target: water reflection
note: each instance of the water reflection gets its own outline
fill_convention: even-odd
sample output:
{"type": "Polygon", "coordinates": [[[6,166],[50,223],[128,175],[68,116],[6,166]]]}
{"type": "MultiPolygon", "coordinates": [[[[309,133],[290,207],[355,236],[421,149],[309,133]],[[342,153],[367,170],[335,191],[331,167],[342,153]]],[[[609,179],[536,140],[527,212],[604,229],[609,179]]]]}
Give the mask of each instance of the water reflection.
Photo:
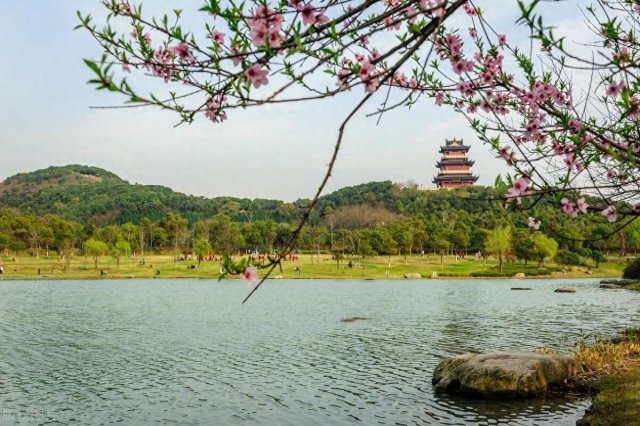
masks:
{"type": "Polygon", "coordinates": [[[525,350],[543,346],[569,350],[577,340],[594,332],[609,334],[640,321],[640,293],[599,290],[595,280],[480,281],[418,281],[402,282],[368,281],[269,281],[247,306],[239,303],[247,290],[239,282],[134,280],[89,282],[0,282],[0,424],[24,423],[93,424],[120,422],[127,424],[167,423],[190,424],[486,424],[574,424],[589,403],[579,398],[554,398],[526,401],[487,401],[434,395],[430,384],[432,371],[441,358],[466,351],[525,350]],[[576,294],[555,294],[552,289],[569,285],[578,289],[576,294]],[[510,292],[510,286],[533,286],[529,292],[510,292]],[[355,317],[367,320],[342,321],[355,317]]]}

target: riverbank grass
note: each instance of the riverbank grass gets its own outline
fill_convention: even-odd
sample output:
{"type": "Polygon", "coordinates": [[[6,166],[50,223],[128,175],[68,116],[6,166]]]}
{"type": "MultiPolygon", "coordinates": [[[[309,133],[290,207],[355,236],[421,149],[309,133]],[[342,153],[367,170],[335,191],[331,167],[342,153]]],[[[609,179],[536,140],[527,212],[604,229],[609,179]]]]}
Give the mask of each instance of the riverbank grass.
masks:
{"type": "Polygon", "coordinates": [[[640,425],[640,362],[633,366],[629,366],[623,371],[617,374],[600,379],[594,384],[599,392],[595,398],[589,413],[584,419],[586,424],[594,426],[627,425],[625,426],[640,425]]]}
{"type": "Polygon", "coordinates": [[[589,346],[580,345],[576,353],[576,358],[583,364],[584,372],[578,380],[588,384],[597,394],[588,413],[580,424],[597,426],[602,425],[640,425],[640,328],[633,328],[627,330],[619,337],[606,341],[598,341],[589,346]]]}
{"type": "MultiPolygon", "coordinates": [[[[283,271],[277,270],[272,275],[287,278],[388,279],[401,279],[407,274],[420,274],[423,278],[438,277],[442,278],[453,277],[467,278],[474,277],[510,277],[523,272],[526,276],[579,277],[612,277],[621,276],[626,259],[613,258],[608,262],[601,263],[599,268],[579,266],[566,267],[548,261],[539,268],[535,261],[527,264],[504,262],[502,275],[496,260],[491,258],[485,262],[471,257],[457,259],[453,256],[445,256],[443,266],[439,256],[386,256],[370,257],[363,259],[346,255],[339,263],[328,254],[313,255],[305,254],[298,256],[297,260],[284,262],[283,271]]],[[[68,269],[63,259],[56,255],[38,257],[21,254],[0,257],[0,264],[4,265],[4,278],[27,278],[38,277],[38,267],[40,271],[39,277],[62,278],[101,278],[100,270],[104,270],[109,278],[217,278],[220,271],[220,261],[202,261],[199,266],[196,260],[174,262],[172,255],[161,254],[145,255],[143,266],[139,255],[120,259],[120,265],[117,269],[115,259],[107,256],[100,256],[96,270],[92,259],[78,256],[72,258],[68,269]]]]}

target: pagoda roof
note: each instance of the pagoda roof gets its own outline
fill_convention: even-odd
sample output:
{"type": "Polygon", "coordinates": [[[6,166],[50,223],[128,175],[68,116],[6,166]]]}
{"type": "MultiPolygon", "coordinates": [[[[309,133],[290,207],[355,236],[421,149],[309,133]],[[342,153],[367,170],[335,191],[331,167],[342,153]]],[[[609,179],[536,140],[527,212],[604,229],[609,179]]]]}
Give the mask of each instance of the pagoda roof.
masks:
{"type": "Polygon", "coordinates": [[[438,161],[436,165],[436,167],[440,167],[443,165],[465,165],[472,166],[475,162],[474,160],[462,159],[443,159],[439,161],[438,161]]]}
{"type": "Polygon", "coordinates": [[[446,175],[438,175],[433,178],[433,184],[441,181],[469,181],[476,182],[479,178],[478,176],[474,176],[470,174],[450,174],[446,175]]]}
{"type": "Polygon", "coordinates": [[[440,147],[440,151],[441,153],[447,151],[458,151],[462,150],[464,151],[468,151],[470,147],[465,145],[464,144],[463,139],[453,139],[451,140],[445,140],[445,145],[440,147]]]}

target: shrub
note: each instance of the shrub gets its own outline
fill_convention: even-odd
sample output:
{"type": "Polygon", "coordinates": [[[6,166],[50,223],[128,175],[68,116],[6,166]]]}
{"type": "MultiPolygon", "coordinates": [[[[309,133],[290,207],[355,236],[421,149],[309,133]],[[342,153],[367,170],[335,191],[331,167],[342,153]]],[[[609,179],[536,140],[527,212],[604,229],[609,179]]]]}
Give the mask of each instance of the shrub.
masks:
{"type": "Polygon", "coordinates": [[[581,258],[577,253],[566,250],[559,250],[554,259],[557,264],[568,265],[580,265],[583,263],[581,258]]]}
{"type": "Polygon", "coordinates": [[[623,274],[623,278],[630,279],[640,279],[640,259],[636,259],[629,265],[625,268],[623,274]]]}

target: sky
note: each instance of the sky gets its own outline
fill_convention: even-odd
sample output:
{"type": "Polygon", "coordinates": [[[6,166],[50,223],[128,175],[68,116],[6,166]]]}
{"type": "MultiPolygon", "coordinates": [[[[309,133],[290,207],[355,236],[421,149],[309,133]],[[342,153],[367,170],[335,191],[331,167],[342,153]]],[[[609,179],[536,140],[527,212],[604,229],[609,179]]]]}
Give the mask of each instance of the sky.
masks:
{"type": "MultiPolygon", "coordinates": [[[[178,116],[153,108],[93,110],[91,106],[120,105],[122,98],[98,91],[85,83],[93,76],[81,59],[99,57],[99,48],[86,32],[72,30],[78,24],[76,10],[100,16],[103,9],[97,0],[22,0],[6,4],[0,17],[0,87],[3,97],[0,108],[0,181],[17,173],[45,168],[52,165],[85,164],[108,169],[131,183],[164,185],[181,192],[209,197],[222,196],[292,200],[311,197],[322,179],[336,139],[339,123],[359,99],[360,92],[317,102],[282,105],[232,111],[224,124],[214,124],[202,118],[193,124],[176,127],[178,116]]],[[[507,172],[507,167],[476,139],[464,118],[449,109],[435,106],[432,100],[424,98],[411,108],[400,108],[385,115],[379,125],[365,114],[373,111],[376,103],[371,103],[348,127],[341,152],[326,192],[371,181],[390,180],[396,182],[414,181],[427,188],[431,188],[440,145],[447,139],[462,138],[471,146],[470,155],[475,161],[474,173],[480,177],[478,184],[491,186],[497,174],[507,172]]],[[[516,0],[485,0],[485,8],[498,29],[510,35],[523,32],[513,24],[518,14],[516,0]]],[[[579,15],[573,1],[551,6],[551,16],[564,28],[574,28],[579,15]]],[[[166,0],[154,0],[145,2],[155,10],[171,10],[178,2],[166,0]]],[[[201,4],[201,0],[186,0],[178,3],[184,10],[196,10],[201,4]]]]}

